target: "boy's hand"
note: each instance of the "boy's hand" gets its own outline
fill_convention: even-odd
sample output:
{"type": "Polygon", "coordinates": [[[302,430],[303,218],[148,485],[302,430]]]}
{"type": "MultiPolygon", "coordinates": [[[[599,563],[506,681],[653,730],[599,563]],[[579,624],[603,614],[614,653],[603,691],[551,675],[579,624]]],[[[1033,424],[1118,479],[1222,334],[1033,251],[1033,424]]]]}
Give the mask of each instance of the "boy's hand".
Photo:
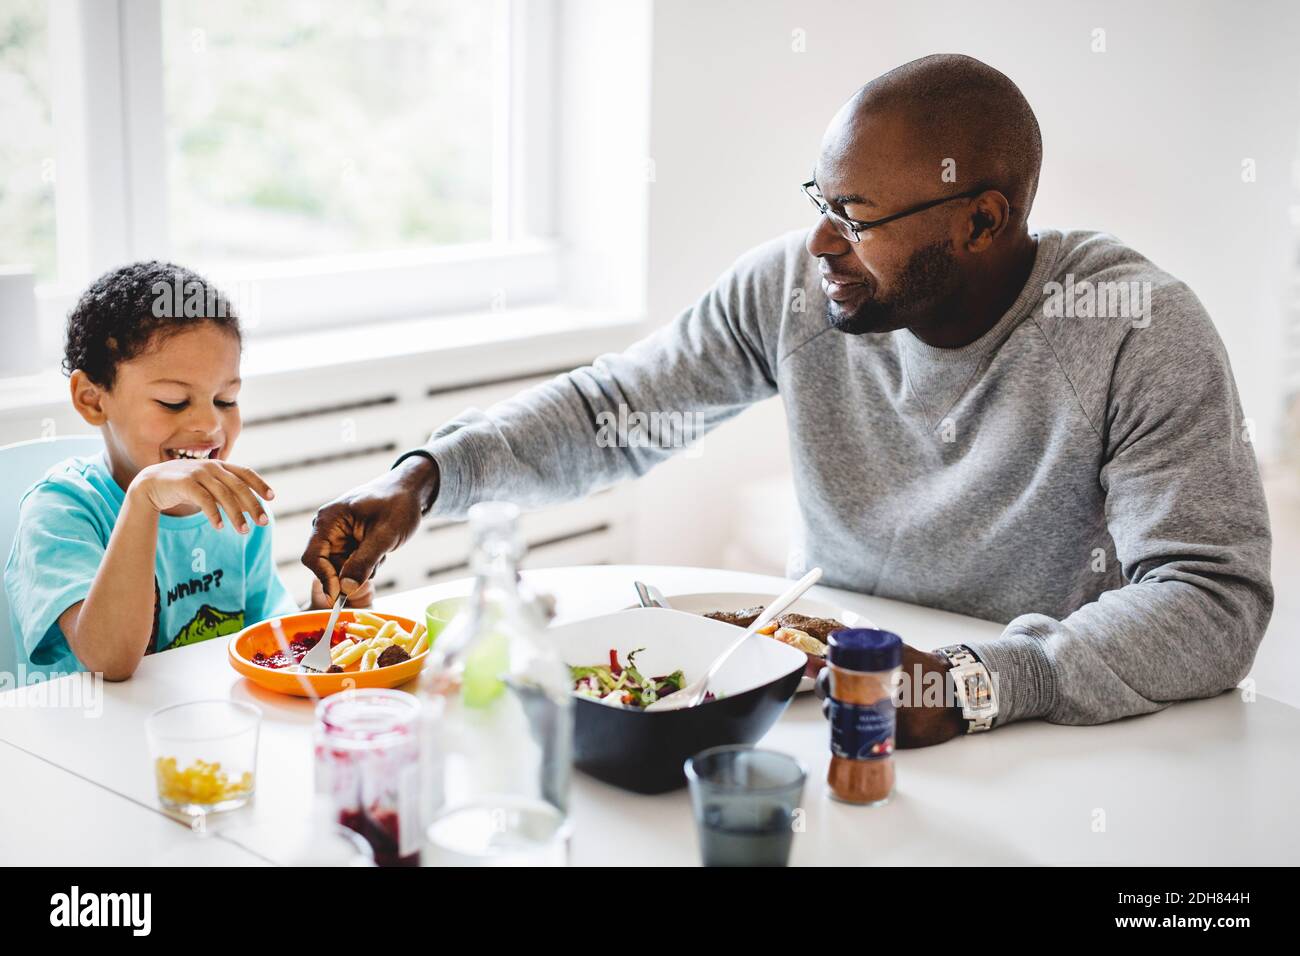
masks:
{"type": "Polygon", "coordinates": [[[176,459],[158,463],[142,469],[132,482],[129,491],[160,513],[184,505],[196,505],[208,518],[214,528],[220,529],[224,526],[218,508],[223,510],[240,533],[247,533],[250,528],[244,516],[246,511],[258,525],[266,525],[269,519],[259,498],[271,499],[275,495],[269,485],[252,469],[217,460],[190,460],[176,459]]]}
{"type": "MultiPolygon", "coordinates": [[[[368,580],[350,592],[344,607],[370,608],[373,603],[374,593],[373,582],[368,580]]],[[[312,581],[310,608],[315,609],[332,609],[332,603],[324,591],[323,585],[317,578],[312,581]]]]}

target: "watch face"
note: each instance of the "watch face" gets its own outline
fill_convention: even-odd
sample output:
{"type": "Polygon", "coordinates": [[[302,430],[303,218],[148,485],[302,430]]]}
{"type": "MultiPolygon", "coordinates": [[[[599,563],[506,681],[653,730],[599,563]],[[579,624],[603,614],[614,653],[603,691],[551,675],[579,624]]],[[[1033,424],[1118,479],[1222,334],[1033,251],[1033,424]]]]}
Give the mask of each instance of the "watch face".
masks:
{"type": "Polygon", "coordinates": [[[964,694],[964,712],[968,719],[977,719],[996,708],[991,685],[979,668],[972,668],[968,670],[963,669],[960,678],[964,694]]]}

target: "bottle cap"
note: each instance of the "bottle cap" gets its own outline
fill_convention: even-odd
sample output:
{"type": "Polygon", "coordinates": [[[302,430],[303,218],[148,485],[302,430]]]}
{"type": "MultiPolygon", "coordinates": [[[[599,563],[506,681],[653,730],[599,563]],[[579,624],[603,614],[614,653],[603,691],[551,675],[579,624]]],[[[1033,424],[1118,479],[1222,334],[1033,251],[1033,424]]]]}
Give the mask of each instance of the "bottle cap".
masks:
{"type": "Polygon", "coordinates": [[[829,635],[828,661],[836,666],[849,670],[868,672],[888,671],[901,665],[902,640],[897,634],[884,630],[865,628],[847,628],[834,631],[829,635]]]}
{"type": "Polygon", "coordinates": [[[520,509],[515,504],[502,501],[487,501],[475,504],[468,511],[471,542],[471,568],[477,573],[481,572],[480,564],[485,565],[498,557],[504,557],[516,564],[523,558],[526,548],[518,527],[520,509]]]}

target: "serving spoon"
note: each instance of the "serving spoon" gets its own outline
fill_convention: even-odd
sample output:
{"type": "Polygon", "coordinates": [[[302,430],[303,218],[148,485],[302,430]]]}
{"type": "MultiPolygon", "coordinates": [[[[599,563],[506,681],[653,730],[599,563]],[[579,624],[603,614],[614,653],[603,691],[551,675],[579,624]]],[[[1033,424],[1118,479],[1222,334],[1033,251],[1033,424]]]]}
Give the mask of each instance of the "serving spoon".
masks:
{"type": "Polygon", "coordinates": [[[682,709],[698,705],[704,699],[710,681],[730,657],[749,637],[769,624],[782,613],[820,579],[823,570],[818,567],[813,569],[770,603],[748,628],[717,657],[713,661],[703,676],[685,687],[647,706],[645,711],[665,711],[682,709]]]}
{"type": "Polygon", "coordinates": [[[655,585],[648,585],[640,581],[635,581],[634,584],[641,606],[646,607],[657,607],[671,609],[671,606],[660,590],[655,585]]]}

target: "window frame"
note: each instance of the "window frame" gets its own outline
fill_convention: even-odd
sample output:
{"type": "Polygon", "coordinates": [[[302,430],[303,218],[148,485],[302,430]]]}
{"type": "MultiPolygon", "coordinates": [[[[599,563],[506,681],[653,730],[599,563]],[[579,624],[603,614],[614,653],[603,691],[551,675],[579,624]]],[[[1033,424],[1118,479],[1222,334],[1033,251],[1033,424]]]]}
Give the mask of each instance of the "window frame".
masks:
{"type": "MultiPolygon", "coordinates": [[[[561,285],[560,243],[556,240],[556,0],[494,0],[492,239],[488,242],[342,255],[304,257],[225,270],[206,270],[203,262],[187,263],[207,274],[239,303],[251,335],[278,334],[362,321],[493,310],[557,300],[561,285]]],[[[63,313],[79,291],[103,271],[130,260],[174,257],[169,248],[166,192],[157,188],[166,178],[161,0],[49,0],[51,55],[60,68],[52,71],[52,102],[56,132],[56,223],[57,279],[37,288],[43,315],[63,313]]]]}

